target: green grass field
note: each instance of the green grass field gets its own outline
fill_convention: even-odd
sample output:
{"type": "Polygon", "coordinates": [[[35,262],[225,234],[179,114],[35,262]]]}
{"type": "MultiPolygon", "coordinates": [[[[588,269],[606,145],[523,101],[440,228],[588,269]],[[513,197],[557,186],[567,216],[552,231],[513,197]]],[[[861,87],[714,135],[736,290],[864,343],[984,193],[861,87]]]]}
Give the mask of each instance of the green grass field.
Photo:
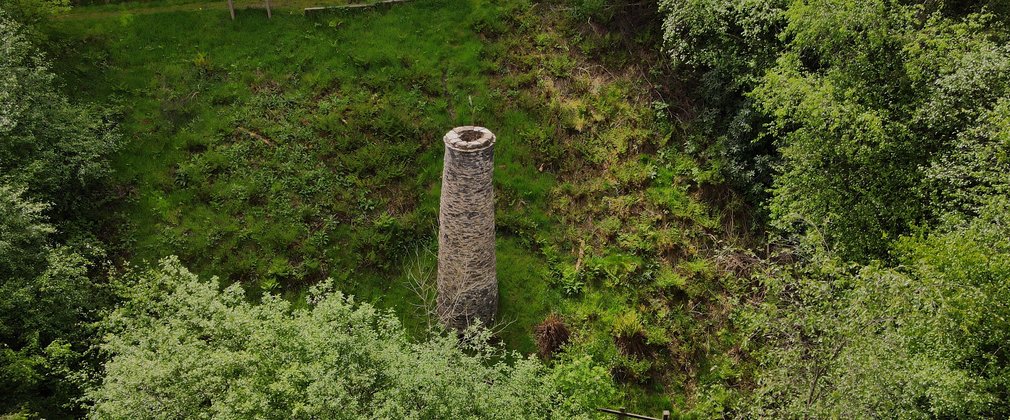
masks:
{"type": "MultiPolygon", "coordinates": [[[[225,10],[194,10],[163,4],[168,10],[136,9],[121,5],[80,7],[56,22],[69,55],[57,65],[78,98],[115,104],[122,111],[122,129],[131,142],[116,162],[121,206],[108,209],[106,225],[117,256],[140,266],[174,254],[195,272],[243,284],[252,299],[267,291],[296,299],[312,284],[331,277],[340,290],[397,313],[409,330],[422,335],[427,324],[422,299],[410,286],[420,273],[433,273],[443,133],[456,125],[483,125],[497,133],[495,174],[501,331],[499,335],[506,346],[528,354],[537,351],[532,329],[553,311],[562,315],[573,328],[574,345],[611,367],[641,410],[667,409],[686,382],[706,380],[692,373],[671,374],[666,361],[696,353],[671,338],[692,328],[705,335],[717,320],[695,325],[684,307],[685,297],[717,300],[719,292],[692,281],[708,281],[695,258],[699,243],[720,221],[689,193],[692,182],[708,174],[676,150],[673,128],[652,102],[640,61],[619,36],[578,29],[567,10],[521,1],[423,0],[388,7],[305,16],[281,11],[269,20],[261,10],[241,9],[233,22],[225,10]],[[620,343],[628,340],[645,343],[646,353],[629,353],[620,343]]],[[[647,33],[635,40],[654,52],[647,33]]]]}
{"type": "MultiPolygon", "coordinates": [[[[492,65],[482,57],[483,42],[472,27],[487,7],[465,1],[446,4],[421,3],[398,5],[395,11],[360,11],[322,16],[316,20],[281,14],[270,20],[255,11],[243,11],[234,22],[220,12],[173,12],[90,18],[59,23],[72,37],[103,47],[83,55],[93,61],[73,63],[74,76],[93,82],[82,96],[110,98],[122,106],[131,143],[118,161],[118,177],[130,199],[118,216],[136,241],[121,246],[134,262],[153,261],[175,252],[199,272],[248,285],[252,296],[264,290],[296,295],[313,282],[332,276],[342,290],[384,307],[397,308],[408,324],[415,323],[406,303],[417,303],[402,273],[416,249],[430,249],[435,230],[441,162],[441,134],[456,125],[481,124],[494,127],[499,138],[496,177],[501,188],[522,191],[543,216],[543,199],[553,180],[533,166],[519,133],[536,118],[512,107],[489,92],[492,65]]],[[[537,291],[538,305],[518,304],[526,300],[503,292],[502,309],[504,317],[519,320],[506,327],[505,342],[527,352],[533,349],[527,329],[546,313],[543,261],[505,234],[500,235],[501,282],[505,291],[537,291]]]]}

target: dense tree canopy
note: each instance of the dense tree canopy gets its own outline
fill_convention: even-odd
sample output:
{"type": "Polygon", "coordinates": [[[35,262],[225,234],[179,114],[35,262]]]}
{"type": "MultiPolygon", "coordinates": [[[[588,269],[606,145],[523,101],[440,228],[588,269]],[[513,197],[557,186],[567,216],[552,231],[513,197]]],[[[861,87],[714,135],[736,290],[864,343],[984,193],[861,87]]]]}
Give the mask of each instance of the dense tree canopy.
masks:
{"type": "MultiPolygon", "coordinates": [[[[87,325],[102,300],[89,273],[92,259],[104,253],[102,245],[85,230],[74,227],[82,222],[80,213],[97,205],[96,194],[109,175],[109,157],[120,145],[119,136],[103,118],[88,106],[72,104],[64,94],[45,57],[33,43],[29,28],[7,16],[0,9],[0,282],[0,412],[23,412],[44,415],[63,415],[74,410],[72,399],[78,397],[77,384],[67,373],[80,368],[89,338],[87,325]]],[[[31,2],[22,2],[19,17],[24,17],[31,2]]]]}
{"type": "Polygon", "coordinates": [[[1010,380],[1010,352],[1004,345],[1010,337],[1010,223],[1010,208],[1004,197],[982,208],[979,219],[951,224],[931,233],[899,240],[900,265],[892,268],[875,265],[859,268],[837,260],[819,260],[804,273],[769,273],[762,279],[774,293],[767,306],[741,317],[760,341],[769,340],[774,345],[754,348],[764,368],[747,412],[774,417],[804,415],[816,417],[1003,418],[1009,415],[1010,398],[1005,391],[1010,380]]]}
{"type": "Polygon", "coordinates": [[[729,161],[742,163],[725,168],[731,178],[747,178],[772,158],[778,172],[771,187],[771,223],[787,231],[813,233],[848,258],[865,260],[886,255],[892,240],[937,216],[932,207],[954,204],[925,191],[951,195],[950,188],[974,189],[934,169],[933,181],[945,178],[950,187],[923,182],[930,166],[945,166],[950,159],[962,159],[970,141],[998,129],[999,100],[1010,96],[1010,49],[1006,47],[1005,8],[982,4],[968,5],[957,2],[928,2],[815,0],[786,3],[778,1],[665,1],[667,39],[674,62],[697,74],[700,86],[718,89],[740,102],[708,101],[711,107],[738,115],[759,114],[750,120],[769,123],[765,126],[715,127],[716,150],[731,150],[729,161]],[[757,144],[771,140],[775,152],[762,156],[751,146],[740,159],[740,145],[757,144]]]}
{"type": "Polygon", "coordinates": [[[912,2],[888,0],[718,1],[665,0],[667,44],[674,62],[693,72],[684,76],[710,87],[712,77],[735,81],[725,93],[739,102],[707,102],[720,113],[756,113],[766,124],[743,131],[699,121],[698,131],[719,135],[712,150],[733,150],[734,144],[770,142],[774,151],[766,156],[732,153],[727,157],[745,164],[723,168],[731,179],[769,159],[774,169],[767,203],[772,231],[800,246],[791,249],[803,258],[796,264],[767,264],[755,278],[764,292],[757,305],[743,304],[737,320],[747,333],[747,344],[758,364],[755,389],[741,404],[741,412],[756,416],[801,417],[1003,418],[1008,415],[1007,305],[1009,286],[1006,195],[1010,180],[1007,164],[1010,81],[1007,12],[1004,2],[912,2]]]}
{"type": "Polygon", "coordinates": [[[932,212],[923,195],[923,169],[955,152],[958,138],[973,137],[972,131],[995,129],[983,126],[994,122],[984,116],[993,113],[998,99],[1010,96],[1010,51],[1005,44],[1006,34],[993,31],[997,16],[974,13],[960,19],[945,19],[940,13],[889,1],[863,2],[797,3],[787,12],[790,22],[783,36],[790,40],[787,50],[753,93],[763,111],[775,117],[772,133],[779,138],[783,172],[774,182],[772,215],[782,227],[801,221],[802,229],[819,228],[843,255],[854,259],[885,255],[889,242],[915,225],[927,221],[932,212]]]}

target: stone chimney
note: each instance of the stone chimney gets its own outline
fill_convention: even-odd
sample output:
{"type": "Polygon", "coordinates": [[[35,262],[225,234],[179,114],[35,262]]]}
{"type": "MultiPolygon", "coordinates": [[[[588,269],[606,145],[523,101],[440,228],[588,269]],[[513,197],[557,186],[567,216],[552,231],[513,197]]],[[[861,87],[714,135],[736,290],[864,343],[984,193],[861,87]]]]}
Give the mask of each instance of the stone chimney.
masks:
{"type": "Polygon", "coordinates": [[[498,289],[496,273],[494,205],[492,178],[495,135],[484,127],[464,126],[449,131],[444,137],[445,150],[440,203],[437,289],[437,314],[444,325],[457,330],[464,329],[479,319],[485,326],[493,322],[498,307],[498,289]]]}

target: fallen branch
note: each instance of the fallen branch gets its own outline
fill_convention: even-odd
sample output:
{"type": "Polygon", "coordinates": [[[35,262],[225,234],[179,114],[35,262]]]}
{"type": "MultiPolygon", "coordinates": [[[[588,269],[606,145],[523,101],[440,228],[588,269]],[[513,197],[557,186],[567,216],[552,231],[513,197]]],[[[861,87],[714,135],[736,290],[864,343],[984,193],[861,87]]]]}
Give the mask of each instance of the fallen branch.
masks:
{"type": "Polygon", "coordinates": [[[372,3],[356,3],[343,5],[325,6],[312,7],[304,8],[303,11],[306,14],[329,10],[345,10],[369,8],[382,5],[406,2],[410,0],[385,0],[372,3]]]}
{"type": "Polygon", "coordinates": [[[270,139],[262,135],[252,131],[244,127],[240,126],[236,130],[260,141],[269,146],[273,147],[274,145],[270,140],[270,139]]]}

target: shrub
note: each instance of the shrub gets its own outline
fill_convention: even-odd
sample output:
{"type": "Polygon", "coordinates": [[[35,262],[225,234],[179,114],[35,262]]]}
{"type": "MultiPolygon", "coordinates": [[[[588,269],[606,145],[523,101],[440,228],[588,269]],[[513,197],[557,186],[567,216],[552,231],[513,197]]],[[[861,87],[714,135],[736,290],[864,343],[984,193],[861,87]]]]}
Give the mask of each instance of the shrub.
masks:
{"type": "Polygon", "coordinates": [[[1010,277],[1010,203],[1003,197],[982,207],[979,219],[945,226],[935,232],[898,240],[901,268],[894,269],[877,266],[855,267],[835,261],[825,261],[821,267],[794,277],[781,276],[762,280],[774,293],[761,309],[739,318],[751,337],[770,339],[774,345],[759,349],[751,348],[761,365],[756,388],[744,411],[756,417],[791,417],[1004,418],[1010,415],[1006,385],[1010,380],[1010,350],[1004,346],[1010,336],[1010,287],[1005,280],[1010,277]]]}
{"type": "Polygon", "coordinates": [[[570,332],[567,326],[558,314],[552,313],[540,324],[535,327],[535,336],[539,354],[541,358],[548,359],[562,348],[569,340],[570,332]]]}
{"type": "Polygon", "coordinates": [[[4,74],[4,81],[0,86],[0,180],[27,187],[28,193],[53,204],[52,212],[61,214],[87,207],[100,197],[84,194],[95,189],[111,173],[109,158],[121,146],[121,138],[106,121],[105,116],[88,106],[70,103],[60,90],[59,81],[52,72],[48,61],[31,42],[24,26],[8,18],[0,11],[0,74],[4,74]]]}
{"type": "Polygon", "coordinates": [[[663,16],[664,44],[675,72],[698,107],[695,119],[692,123],[691,146],[698,155],[721,167],[722,175],[733,185],[757,199],[765,195],[764,190],[771,181],[773,151],[768,139],[760,136],[766,118],[755,110],[754,101],[746,96],[759,82],[764,71],[773,66],[783,44],[778,36],[786,22],[785,10],[788,2],[784,0],[660,0],[659,5],[663,16]]]}
{"type": "Polygon", "coordinates": [[[587,417],[600,404],[608,404],[616,394],[605,372],[578,358],[550,369],[535,360],[486,345],[490,332],[474,329],[462,340],[453,335],[436,334],[426,342],[409,342],[399,322],[391,315],[321,286],[314,288],[307,298],[308,308],[298,309],[275,295],[264,295],[260,304],[249,303],[238,284],[220,290],[216,281],[202,281],[173,259],[165,259],[160,267],[123,282],[127,300],[101,324],[106,337],[101,348],[110,356],[102,383],[89,391],[93,416],[102,418],[257,417],[312,418],[445,418],[449,417],[534,418],[587,417]]]}

